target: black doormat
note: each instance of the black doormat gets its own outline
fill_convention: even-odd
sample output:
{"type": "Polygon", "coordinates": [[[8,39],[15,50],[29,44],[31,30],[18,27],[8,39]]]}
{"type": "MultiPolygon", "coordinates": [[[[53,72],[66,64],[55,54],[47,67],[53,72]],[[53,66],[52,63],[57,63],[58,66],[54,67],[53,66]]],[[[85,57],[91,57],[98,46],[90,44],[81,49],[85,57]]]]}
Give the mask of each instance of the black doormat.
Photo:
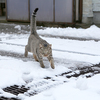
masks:
{"type": "Polygon", "coordinates": [[[5,92],[8,92],[12,94],[17,95],[21,93],[22,94],[23,94],[29,90],[28,88],[24,88],[26,87],[24,86],[19,87],[18,85],[14,85],[14,86],[7,87],[3,89],[5,92]]]}
{"type": "Polygon", "coordinates": [[[0,97],[0,100],[20,100],[22,99],[12,98],[2,97],[4,96],[0,97]]]}
{"type": "MultiPolygon", "coordinates": [[[[28,88],[25,88],[25,86],[21,86],[16,85],[8,87],[7,87],[3,89],[3,91],[16,95],[16,96],[21,93],[22,94],[23,94],[29,90],[28,88]]],[[[2,96],[1,95],[0,100],[20,100],[22,99],[13,98],[9,98],[2,96]]]]}

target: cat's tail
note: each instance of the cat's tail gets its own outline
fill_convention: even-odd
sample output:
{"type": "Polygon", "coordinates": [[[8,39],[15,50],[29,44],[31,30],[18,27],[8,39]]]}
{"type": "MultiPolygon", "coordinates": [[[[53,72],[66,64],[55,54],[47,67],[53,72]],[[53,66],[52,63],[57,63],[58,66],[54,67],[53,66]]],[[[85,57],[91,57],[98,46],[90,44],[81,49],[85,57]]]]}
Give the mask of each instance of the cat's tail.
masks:
{"type": "Polygon", "coordinates": [[[36,14],[39,8],[35,8],[35,9],[32,14],[31,19],[31,29],[30,27],[31,31],[31,34],[37,37],[38,39],[39,37],[36,30],[36,14]]]}
{"type": "Polygon", "coordinates": [[[36,16],[36,14],[39,9],[40,8],[36,8],[33,12],[33,15],[36,16]]]}

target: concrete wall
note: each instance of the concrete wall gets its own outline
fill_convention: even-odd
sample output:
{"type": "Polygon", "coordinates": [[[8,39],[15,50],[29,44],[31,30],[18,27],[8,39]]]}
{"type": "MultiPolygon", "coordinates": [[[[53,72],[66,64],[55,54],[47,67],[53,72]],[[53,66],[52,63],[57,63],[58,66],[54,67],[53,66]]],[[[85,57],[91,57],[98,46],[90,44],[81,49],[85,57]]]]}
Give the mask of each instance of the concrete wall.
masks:
{"type": "Polygon", "coordinates": [[[82,22],[85,23],[93,23],[93,13],[92,4],[92,0],[83,0],[83,17],[82,22]]]}
{"type": "Polygon", "coordinates": [[[93,12],[94,16],[93,17],[93,22],[97,24],[100,24],[100,0],[93,0],[93,12]]]}
{"type": "Polygon", "coordinates": [[[83,0],[83,15],[82,22],[84,23],[86,23],[93,24],[91,23],[100,24],[100,0],[83,0]]]}
{"type": "Polygon", "coordinates": [[[100,0],[92,0],[93,2],[93,11],[100,11],[100,0]]]}

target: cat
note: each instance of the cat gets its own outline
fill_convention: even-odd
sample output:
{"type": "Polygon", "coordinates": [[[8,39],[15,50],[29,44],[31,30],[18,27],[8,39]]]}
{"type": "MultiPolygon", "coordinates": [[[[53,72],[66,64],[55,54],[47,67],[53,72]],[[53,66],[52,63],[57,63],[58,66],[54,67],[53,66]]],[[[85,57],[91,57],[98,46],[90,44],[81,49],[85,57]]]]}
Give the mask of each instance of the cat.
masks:
{"type": "Polygon", "coordinates": [[[39,37],[38,33],[37,35],[36,26],[36,13],[38,10],[38,8],[36,8],[32,14],[31,19],[31,33],[28,39],[28,42],[26,46],[25,47],[25,53],[24,54],[26,58],[28,56],[28,52],[34,53],[33,54],[33,56],[35,60],[39,62],[41,67],[44,68],[45,68],[43,61],[43,57],[47,57],[50,63],[52,69],[54,69],[55,68],[54,63],[53,57],[52,54],[52,50],[51,46],[53,46],[46,41],[39,37]]]}

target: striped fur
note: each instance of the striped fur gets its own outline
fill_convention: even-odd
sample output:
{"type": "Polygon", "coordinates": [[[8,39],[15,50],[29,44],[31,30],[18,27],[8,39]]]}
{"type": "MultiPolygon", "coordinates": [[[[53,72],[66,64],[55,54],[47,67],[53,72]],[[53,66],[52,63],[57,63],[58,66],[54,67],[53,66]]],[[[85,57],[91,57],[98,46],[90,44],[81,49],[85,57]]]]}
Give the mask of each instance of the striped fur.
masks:
{"type": "Polygon", "coordinates": [[[41,67],[44,68],[45,68],[43,61],[43,57],[47,57],[50,63],[52,69],[56,68],[54,67],[54,63],[52,55],[52,51],[51,44],[50,44],[46,41],[39,37],[38,33],[37,35],[36,26],[36,13],[38,10],[38,8],[36,8],[33,13],[31,17],[31,33],[28,39],[28,42],[26,46],[25,47],[25,53],[24,54],[26,58],[28,56],[28,52],[32,52],[33,54],[34,59],[37,61],[39,61],[41,67]]]}

